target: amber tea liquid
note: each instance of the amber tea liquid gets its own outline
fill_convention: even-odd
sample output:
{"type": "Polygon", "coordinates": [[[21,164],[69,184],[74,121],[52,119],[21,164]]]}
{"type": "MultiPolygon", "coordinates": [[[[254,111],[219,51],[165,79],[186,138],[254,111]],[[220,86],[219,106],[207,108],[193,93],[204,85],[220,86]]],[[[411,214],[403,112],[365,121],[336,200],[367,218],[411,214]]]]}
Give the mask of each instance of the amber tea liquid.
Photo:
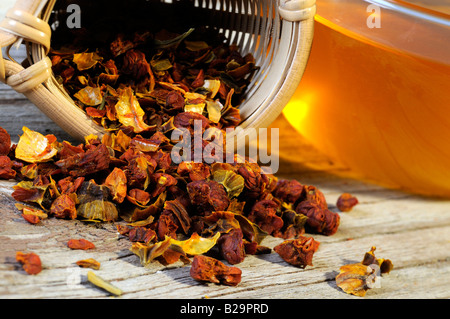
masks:
{"type": "Polygon", "coordinates": [[[450,196],[450,66],[375,45],[336,31],[316,21],[314,39],[310,59],[300,85],[295,95],[284,111],[285,116],[294,127],[320,150],[339,163],[349,168],[352,175],[377,181],[382,184],[424,194],[450,196]]]}

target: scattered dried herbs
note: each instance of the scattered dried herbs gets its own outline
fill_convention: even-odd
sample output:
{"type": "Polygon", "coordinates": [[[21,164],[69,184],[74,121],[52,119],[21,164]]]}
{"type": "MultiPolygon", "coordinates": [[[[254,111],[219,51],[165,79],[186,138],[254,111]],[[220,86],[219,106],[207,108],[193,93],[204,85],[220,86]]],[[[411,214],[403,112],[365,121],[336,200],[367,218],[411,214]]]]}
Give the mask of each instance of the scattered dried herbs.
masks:
{"type": "Polygon", "coordinates": [[[237,126],[241,121],[238,106],[242,100],[242,96],[253,75],[258,69],[251,54],[241,55],[237,46],[228,44],[221,34],[214,34],[212,30],[200,28],[188,30],[181,34],[161,30],[157,32],[145,31],[137,31],[119,32],[110,43],[103,41],[92,47],[81,38],[69,44],[63,42],[57,50],[53,49],[49,55],[52,61],[54,74],[76,105],[80,108],[99,125],[111,132],[125,131],[146,135],[160,131],[166,132],[179,126],[181,118],[176,118],[178,114],[201,116],[208,125],[223,129],[237,126]],[[204,41],[205,37],[209,39],[209,43],[204,41]]]}
{"type": "MultiPolygon", "coordinates": [[[[180,261],[188,265],[193,257],[190,275],[196,280],[235,286],[241,281],[241,269],[226,266],[219,258],[233,265],[241,263],[247,256],[271,252],[271,248],[260,245],[263,238],[270,235],[286,240],[273,249],[287,262],[301,268],[311,265],[320,242],[302,235],[306,232],[329,236],[335,234],[340,224],[340,215],[329,210],[323,193],[314,186],[302,184],[294,180],[280,180],[274,175],[264,173],[256,162],[236,157],[230,164],[227,152],[220,152],[216,141],[205,134],[207,129],[215,128],[225,136],[227,128],[234,128],[241,123],[239,107],[246,89],[258,68],[251,54],[242,55],[237,46],[228,44],[220,34],[210,35],[216,31],[201,29],[175,33],[166,31],[118,33],[111,42],[102,41],[101,45],[91,48],[77,38],[70,46],[53,49],[50,54],[56,78],[78,107],[108,132],[104,136],[86,135],[84,143],[73,145],[67,141],[58,141],[54,135],[43,135],[25,127],[17,145],[11,145],[9,134],[0,127],[0,178],[18,180],[12,195],[17,201],[30,204],[33,208],[18,206],[27,222],[35,224],[49,216],[60,219],[115,223],[119,234],[129,238],[131,251],[138,256],[144,266],[156,261],[168,265],[180,261]],[[173,152],[180,141],[193,146],[191,151],[181,151],[176,159],[173,152]],[[199,162],[194,155],[198,150],[203,156],[199,162]],[[218,259],[207,257],[207,253],[216,254],[218,259]],[[172,132],[182,132],[176,138],[172,132]]],[[[88,280],[113,294],[120,295],[120,291],[89,271],[88,280]]],[[[95,245],[88,241],[71,239],[67,244],[70,249],[94,249],[95,245]]],[[[98,269],[99,265],[94,259],[77,261],[80,266],[98,269]]]]}
{"type": "MultiPolygon", "coordinates": [[[[108,134],[101,139],[96,136],[87,136],[83,144],[73,145],[66,141],[60,142],[54,139],[41,136],[40,141],[47,143],[46,152],[38,149],[35,153],[28,144],[28,152],[35,155],[33,164],[15,157],[15,152],[9,152],[8,156],[20,182],[14,188],[13,196],[16,200],[30,204],[18,206],[23,213],[25,219],[32,223],[37,223],[48,216],[70,220],[77,219],[87,222],[116,222],[117,231],[131,241],[131,251],[137,255],[144,266],[156,261],[166,265],[177,262],[190,263],[192,257],[202,255],[214,250],[215,254],[232,265],[240,264],[248,255],[270,253],[271,249],[260,244],[263,238],[269,235],[286,239],[274,249],[284,260],[298,267],[312,266],[312,257],[320,243],[302,234],[309,232],[330,235],[335,233],[339,225],[339,215],[329,210],[323,195],[317,188],[294,181],[280,180],[272,174],[263,174],[259,165],[248,161],[229,163],[214,163],[185,161],[178,164],[172,161],[170,152],[174,144],[162,131],[146,136],[122,131],[108,134]],[[26,165],[35,165],[33,174],[23,174],[26,165]],[[56,151],[50,159],[48,149],[56,151]],[[41,154],[46,161],[41,161],[41,154]]],[[[68,241],[70,249],[94,249],[95,245],[83,239],[68,241]]],[[[24,137],[27,141],[31,136],[40,136],[29,129],[24,129],[24,137]]]]}

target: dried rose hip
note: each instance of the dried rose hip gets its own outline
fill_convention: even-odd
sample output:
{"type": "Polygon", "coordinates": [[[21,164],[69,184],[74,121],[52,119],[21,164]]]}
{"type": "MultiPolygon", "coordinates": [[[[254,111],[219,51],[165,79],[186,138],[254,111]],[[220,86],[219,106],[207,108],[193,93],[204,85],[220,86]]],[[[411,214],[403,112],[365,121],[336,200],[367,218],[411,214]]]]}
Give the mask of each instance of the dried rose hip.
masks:
{"type": "Polygon", "coordinates": [[[9,134],[4,128],[0,127],[0,155],[8,155],[9,151],[10,153],[11,145],[11,139],[9,134]]]}
{"type": "Polygon", "coordinates": [[[338,209],[342,212],[348,212],[352,210],[354,206],[356,206],[359,202],[357,198],[352,195],[348,193],[343,193],[338,199],[336,205],[338,209]]]}
{"type": "Polygon", "coordinates": [[[296,212],[304,215],[308,217],[306,221],[306,227],[308,231],[325,235],[329,236],[335,234],[339,226],[340,222],[340,218],[339,214],[333,212],[322,206],[321,204],[314,200],[307,200],[299,203],[296,208],[296,212]]]}
{"type": "Polygon", "coordinates": [[[190,274],[192,278],[198,281],[210,282],[218,284],[222,284],[232,286],[237,286],[241,282],[241,278],[242,272],[239,268],[235,267],[229,267],[225,265],[225,264],[214,258],[201,255],[197,255],[199,256],[195,256],[191,267],[190,274]]]}
{"type": "Polygon", "coordinates": [[[71,249],[78,250],[84,250],[95,249],[95,245],[91,242],[87,240],[83,239],[72,239],[67,242],[67,246],[71,249]]]}
{"type": "Polygon", "coordinates": [[[105,145],[102,144],[89,150],[85,153],[79,153],[62,160],[57,161],[56,165],[62,169],[63,173],[68,174],[72,176],[77,177],[83,176],[91,174],[107,169],[109,166],[110,160],[109,151],[105,145]]]}
{"type": "Polygon", "coordinates": [[[307,265],[312,266],[312,259],[314,254],[317,250],[321,242],[316,241],[311,237],[306,237],[302,236],[297,239],[293,240],[287,240],[280,244],[274,247],[274,251],[278,253],[282,258],[284,260],[290,264],[304,269],[307,265]]]}
{"type": "Polygon", "coordinates": [[[304,192],[304,188],[302,184],[295,180],[280,180],[277,184],[274,192],[273,193],[275,197],[287,203],[295,203],[303,196],[304,192]]]}
{"type": "Polygon", "coordinates": [[[23,267],[23,268],[27,273],[31,275],[35,275],[41,272],[42,268],[40,257],[36,254],[32,252],[30,253],[16,252],[16,260],[21,263],[22,263],[23,267]]]}
{"type": "Polygon", "coordinates": [[[54,215],[57,218],[61,218],[74,219],[77,217],[77,213],[76,206],[75,202],[71,196],[67,194],[63,194],[58,197],[55,200],[52,204],[50,209],[50,213],[54,215]]]}
{"type": "Polygon", "coordinates": [[[304,188],[304,195],[303,200],[316,202],[318,205],[324,209],[327,209],[328,207],[324,194],[316,187],[311,185],[305,185],[304,188]]]}
{"type": "Polygon", "coordinates": [[[198,206],[201,210],[206,211],[226,211],[230,203],[230,200],[228,196],[224,187],[217,182],[212,180],[199,180],[187,184],[187,190],[191,200],[192,204],[198,206]]]}
{"type": "Polygon", "coordinates": [[[5,180],[14,178],[15,177],[17,173],[13,168],[13,164],[11,160],[8,156],[2,156],[4,155],[0,156],[0,179],[5,179],[5,180]]]}
{"type": "Polygon", "coordinates": [[[240,263],[245,260],[245,248],[243,240],[243,234],[241,228],[237,229],[233,229],[226,233],[221,235],[218,241],[219,250],[224,259],[229,263],[233,265],[240,263]]]}
{"type": "Polygon", "coordinates": [[[253,222],[258,225],[261,229],[269,234],[277,231],[283,227],[283,219],[276,215],[279,205],[275,201],[269,200],[261,200],[263,201],[256,202],[253,206],[248,216],[249,220],[253,222]]]}

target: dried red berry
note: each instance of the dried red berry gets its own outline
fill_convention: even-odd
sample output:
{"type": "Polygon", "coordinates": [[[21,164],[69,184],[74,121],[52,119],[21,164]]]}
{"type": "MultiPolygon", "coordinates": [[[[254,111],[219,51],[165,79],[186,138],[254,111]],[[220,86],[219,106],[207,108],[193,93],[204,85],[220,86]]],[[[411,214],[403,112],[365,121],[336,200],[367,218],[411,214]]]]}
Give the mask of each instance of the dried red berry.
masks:
{"type": "Polygon", "coordinates": [[[84,250],[95,249],[95,245],[91,242],[87,240],[83,239],[72,239],[68,241],[67,245],[70,249],[79,250],[84,250]]]}
{"type": "Polygon", "coordinates": [[[190,274],[192,278],[199,281],[203,281],[232,286],[235,286],[239,284],[241,280],[242,271],[236,267],[229,267],[225,265],[225,264],[214,258],[201,255],[195,256],[191,267],[190,274]]]}
{"type": "Polygon", "coordinates": [[[314,254],[317,250],[321,242],[316,241],[311,237],[306,237],[302,236],[297,239],[293,240],[288,240],[274,247],[274,251],[278,253],[285,261],[293,265],[298,267],[305,268],[307,265],[312,266],[312,259],[314,254]]]}
{"type": "Polygon", "coordinates": [[[339,226],[340,222],[340,218],[339,214],[333,212],[322,206],[321,204],[314,200],[307,200],[299,203],[296,208],[296,212],[307,216],[306,227],[305,227],[307,231],[321,234],[329,236],[335,234],[339,226]]]}
{"type": "Polygon", "coordinates": [[[30,253],[16,252],[16,260],[21,263],[22,263],[23,267],[23,268],[27,273],[31,275],[35,275],[41,272],[42,268],[40,257],[36,254],[32,252],[30,253]]]}
{"type": "Polygon", "coordinates": [[[281,217],[277,216],[277,209],[279,206],[275,201],[269,200],[263,200],[254,204],[248,216],[248,219],[259,226],[262,230],[270,234],[279,230],[283,227],[283,221],[281,217]]]}
{"type": "Polygon", "coordinates": [[[338,199],[336,205],[338,209],[342,212],[348,212],[352,210],[354,206],[358,204],[359,202],[357,198],[352,195],[348,193],[343,193],[338,199]]]}
{"type": "Polygon", "coordinates": [[[11,145],[11,139],[9,134],[4,128],[0,127],[0,155],[8,155],[9,151],[10,153],[11,145]]]}
{"type": "Polygon", "coordinates": [[[227,261],[229,263],[233,265],[243,262],[245,258],[245,248],[243,240],[243,235],[242,231],[239,227],[238,229],[233,229],[226,233],[221,235],[218,241],[219,250],[221,254],[227,261]]]}

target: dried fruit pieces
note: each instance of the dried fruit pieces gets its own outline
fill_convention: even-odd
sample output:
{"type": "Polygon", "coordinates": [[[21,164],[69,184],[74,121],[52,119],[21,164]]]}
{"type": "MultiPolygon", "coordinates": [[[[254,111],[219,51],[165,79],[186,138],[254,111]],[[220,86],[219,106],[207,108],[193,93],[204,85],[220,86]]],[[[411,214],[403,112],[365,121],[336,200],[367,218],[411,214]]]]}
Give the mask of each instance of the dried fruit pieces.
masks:
{"type": "MultiPolygon", "coordinates": [[[[164,240],[155,243],[150,241],[146,243],[136,241],[129,250],[140,257],[141,264],[145,266],[156,259],[161,261],[161,257],[164,258],[164,255],[172,254],[170,261],[164,260],[163,261],[168,264],[174,263],[182,257],[201,255],[207,252],[215,246],[221,234],[217,233],[211,237],[200,237],[197,233],[193,233],[189,239],[182,241],[166,236],[164,240]]],[[[130,239],[131,237],[132,229],[129,232],[130,239]]]]}
{"type": "MultiPolygon", "coordinates": [[[[85,143],[75,146],[65,141],[60,143],[50,137],[51,144],[58,152],[45,163],[17,164],[23,162],[11,155],[12,168],[22,180],[14,188],[13,197],[17,200],[40,206],[37,212],[23,214],[30,223],[37,223],[48,215],[59,218],[101,222],[115,221],[120,234],[127,236],[131,243],[131,249],[140,259],[143,266],[155,261],[167,265],[180,261],[188,264],[193,256],[202,255],[212,249],[232,266],[241,263],[247,255],[269,253],[272,249],[261,245],[261,240],[268,235],[284,238],[288,241],[276,247],[276,251],[289,262],[299,267],[311,265],[312,256],[317,249],[319,243],[302,235],[307,231],[327,235],[335,234],[339,225],[339,215],[328,210],[324,196],[317,188],[294,181],[280,181],[273,175],[263,174],[259,165],[245,160],[232,163],[184,162],[177,164],[171,161],[171,150],[173,143],[163,132],[136,134],[130,130],[107,134],[101,139],[93,135],[85,137],[85,143]],[[130,223],[125,226],[119,222],[124,221],[130,223]]],[[[201,130],[209,126],[209,120],[198,113],[181,113],[175,116],[174,125],[192,129],[192,119],[201,119],[201,130]]],[[[96,247],[87,243],[71,241],[68,246],[74,249],[91,249],[96,247]]]]}
{"type": "Polygon", "coordinates": [[[110,160],[110,156],[109,152],[107,148],[104,144],[100,144],[99,146],[93,147],[82,153],[79,153],[58,161],[55,164],[61,169],[64,174],[76,177],[84,176],[92,174],[109,168],[110,160]]]}
{"type": "Polygon", "coordinates": [[[67,242],[67,246],[71,249],[80,250],[84,250],[95,249],[95,245],[91,242],[85,239],[71,239],[67,242]]]}
{"type": "Polygon", "coordinates": [[[294,240],[287,240],[278,245],[274,247],[274,251],[278,253],[282,259],[291,264],[298,267],[303,268],[307,266],[312,266],[312,259],[314,254],[319,247],[320,243],[311,237],[302,236],[294,240]]]}
{"type": "Polygon", "coordinates": [[[352,210],[354,206],[355,206],[359,203],[358,199],[354,196],[348,193],[344,193],[338,197],[336,204],[337,208],[342,212],[348,212],[352,210]]]}
{"type": "Polygon", "coordinates": [[[380,259],[376,258],[374,253],[377,247],[372,247],[370,251],[366,253],[361,263],[350,264],[340,267],[340,272],[336,277],[336,283],[344,292],[358,296],[363,297],[367,291],[375,286],[380,275],[387,274],[393,269],[393,263],[388,259],[380,259]]]}
{"type": "Polygon", "coordinates": [[[339,214],[333,212],[327,208],[324,208],[321,203],[316,200],[306,200],[299,203],[296,208],[296,212],[304,215],[308,217],[306,221],[306,225],[307,231],[321,234],[329,236],[335,234],[339,226],[340,222],[340,218],[339,214]]]}
{"type": "Polygon", "coordinates": [[[76,202],[76,201],[73,196],[66,194],[62,194],[56,198],[53,202],[50,208],[50,213],[56,217],[59,218],[75,219],[77,217],[76,202]]]}
{"type": "Polygon", "coordinates": [[[190,274],[192,278],[198,281],[206,282],[210,282],[218,284],[222,284],[232,286],[237,286],[241,282],[241,278],[242,272],[239,268],[226,266],[225,264],[214,258],[202,255],[194,257],[190,271],[190,274]]]}
{"type": "Polygon", "coordinates": [[[107,221],[114,221],[118,219],[118,211],[116,206],[110,200],[110,195],[109,188],[106,186],[96,184],[94,180],[90,180],[89,182],[83,182],[77,192],[78,196],[77,196],[79,203],[77,210],[77,216],[85,218],[85,220],[96,221],[94,220],[107,221]]]}
{"type": "MultiPolygon", "coordinates": [[[[199,40],[203,31],[188,30],[185,34],[160,36],[149,33],[121,34],[104,47],[74,49],[51,53],[54,73],[77,105],[108,132],[100,138],[94,135],[86,136],[84,144],[72,145],[66,141],[59,143],[53,135],[44,136],[26,128],[14,152],[8,151],[5,161],[6,177],[14,175],[21,181],[15,188],[13,196],[16,200],[38,205],[45,214],[59,218],[101,222],[128,222],[127,226],[117,223],[119,233],[129,238],[132,250],[144,265],[156,260],[164,264],[169,264],[203,254],[214,248],[224,260],[233,265],[241,263],[247,255],[270,252],[270,248],[261,246],[261,240],[268,235],[298,240],[282,247],[295,246],[300,257],[290,256],[291,262],[299,266],[309,265],[317,245],[311,241],[301,242],[305,230],[327,235],[335,234],[339,225],[339,216],[328,210],[324,196],[317,188],[294,181],[280,181],[272,174],[264,174],[260,166],[251,160],[234,157],[231,163],[222,163],[229,154],[223,154],[211,138],[211,132],[206,138],[202,135],[211,127],[225,134],[226,129],[236,127],[241,121],[238,105],[248,84],[257,68],[251,54],[241,55],[237,47],[212,36],[211,43],[199,40]],[[185,140],[195,147],[179,155],[185,160],[178,164],[172,152],[178,142],[171,132],[188,131],[192,135],[185,140]],[[309,200],[320,208],[312,213],[304,207],[309,200]],[[194,157],[197,151],[205,155],[201,163],[194,157]],[[201,134],[200,143],[195,143],[195,136],[201,134]]],[[[31,222],[38,222],[39,217],[27,215],[31,222]]]]}
{"type": "Polygon", "coordinates": [[[22,264],[23,268],[28,274],[32,275],[36,275],[42,271],[42,267],[40,257],[36,254],[32,252],[28,253],[24,253],[19,251],[20,252],[16,252],[16,260],[22,264]]]}
{"type": "Polygon", "coordinates": [[[17,173],[13,168],[13,164],[11,160],[8,156],[1,155],[0,158],[0,178],[6,180],[15,178],[15,177],[17,173]]]}
{"type": "Polygon", "coordinates": [[[37,132],[33,131],[26,127],[23,127],[23,135],[21,136],[16,148],[15,149],[15,157],[26,162],[31,163],[35,163],[48,161],[54,157],[57,153],[57,149],[53,144],[57,139],[52,135],[44,136],[37,132]]]}
{"type": "Polygon", "coordinates": [[[8,155],[11,149],[11,139],[9,134],[5,129],[0,127],[0,156],[3,156],[8,155]]]}
{"type": "Polygon", "coordinates": [[[62,47],[60,51],[52,50],[49,55],[53,63],[53,72],[77,105],[98,124],[102,126],[108,131],[131,130],[135,133],[140,133],[158,130],[162,124],[174,123],[177,127],[176,114],[192,113],[209,119],[208,124],[221,129],[238,125],[241,121],[239,109],[232,105],[238,105],[244,92],[257,68],[253,57],[250,53],[242,57],[236,45],[228,45],[220,34],[208,34],[216,31],[199,28],[198,30],[190,29],[181,34],[147,31],[131,33],[129,27],[126,32],[119,32],[111,43],[98,44],[89,49],[90,42],[83,45],[83,36],[70,43],[59,43],[57,33],[51,46],[62,47]],[[208,36],[208,43],[196,39],[202,36],[208,36]],[[158,39],[162,35],[165,39],[158,39]]]}
{"type": "Polygon", "coordinates": [[[94,259],[92,258],[87,258],[89,259],[80,260],[76,262],[77,265],[83,268],[90,268],[96,270],[100,269],[100,263],[94,259]]]}
{"type": "Polygon", "coordinates": [[[48,215],[41,210],[33,207],[28,206],[18,203],[15,204],[15,205],[17,209],[21,210],[22,212],[22,217],[28,222],[32,224],[37,224],[48,217],[48,215]]]}

